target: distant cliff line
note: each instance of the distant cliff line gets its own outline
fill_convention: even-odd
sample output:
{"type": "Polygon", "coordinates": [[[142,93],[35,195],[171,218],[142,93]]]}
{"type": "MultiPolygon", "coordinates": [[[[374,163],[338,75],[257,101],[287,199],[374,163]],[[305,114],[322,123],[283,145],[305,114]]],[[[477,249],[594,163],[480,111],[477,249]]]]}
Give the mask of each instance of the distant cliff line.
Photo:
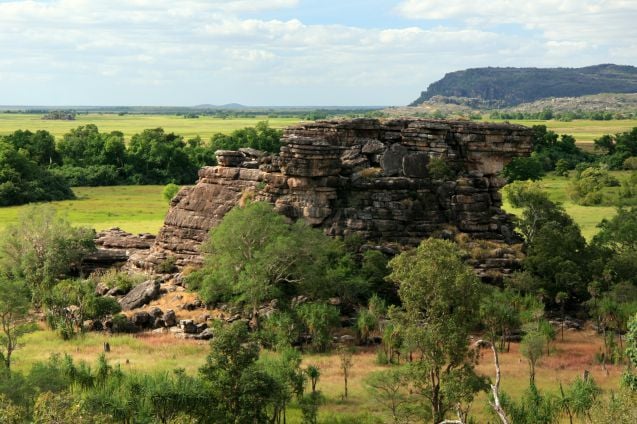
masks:
{"type": "Polygon", "coordinates": [[[637,93],[637,67],[604,64],[580,68],[500,68],[496,67],[476,68],[448,73],[440,80],[431,84],[410,106],[417,106],[435,96],[470,98],[477,99],[492,107],[508,107],[552,97],[576,97],[604,93],[637,93]]]}

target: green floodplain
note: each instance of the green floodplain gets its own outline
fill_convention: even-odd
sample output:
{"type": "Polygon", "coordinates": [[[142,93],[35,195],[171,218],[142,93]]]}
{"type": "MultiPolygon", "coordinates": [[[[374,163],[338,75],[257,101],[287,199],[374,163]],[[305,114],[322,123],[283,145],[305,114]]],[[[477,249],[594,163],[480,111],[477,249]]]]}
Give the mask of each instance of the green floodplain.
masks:
{"type": "MultiPolygon", "coordinates": [[[[204,116],[194,119],[188,119],[178,115],[108,114],[81,114],[73,121],[41,120],[42,114],[0,113],[0,136],[18,130],[48,130],[59,140],[67,131],[82,125],[96,124],[101,132],[122,131],[127,139],[145,129],[161,127],[170,132],[174,132],[188,138],[199,136],[206,140],[216,133],[228,134],[237,129],[252,126],[266,119],[273,128],[282,128],[300,122],[301,118],[268,118],[267,114],[249,118],[223,118],[204,116]]],[[[116,226],[133,233],[157,233],[162,224],[168,206],[161,193],[163,186],[73,187],[77,199],[51,203],[74,224],[89,226],[99,230],[116,226]]],[[[637,125],[637,120],[613,120],[609,121],[575,120],[570,122],[533,120],[513,120],[508,122],[528,126],[543,125],[559,134],[570,134],[587,149],[591,151],[593,140],[605,134],[613,134],[629,130],[637,125]]],[[[567,178],[550,174],[541,181],[553,201],[561,202],[568,212],[581,227],[584,236],[590,239],[596,232],[596,225],[604,218],[610,218],[616,213],[613,206],[581,206],[570,201],[566,194],[567,178]]],[[[0,207],[0,229],[16,221],[21,211],[26,210],[29,206],[0,207]]],[[[505,201],[505,211],[515,212],[505,201]]],[[[624,172],[615,172],[620,179],[624,177],[624,172]]]]}

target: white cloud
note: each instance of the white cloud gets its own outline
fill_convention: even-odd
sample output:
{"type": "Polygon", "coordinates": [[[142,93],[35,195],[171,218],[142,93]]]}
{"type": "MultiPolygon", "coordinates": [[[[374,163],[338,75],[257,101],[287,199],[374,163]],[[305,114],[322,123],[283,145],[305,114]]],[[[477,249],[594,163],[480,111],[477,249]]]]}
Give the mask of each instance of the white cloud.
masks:
{"type": "Polygon", "coordinates": [[[561,7],[544,13],[548,0],[536,0],[534,4],[499,0],[472,3],[453,0],[403,1],[397,9],[409,18],[450,20],[433,27],[421,26],[419,21],[406,21],[403,27],[368,28],[334,23],[310,24],[293,17],[274,19],[277,11],[304,6],[296,0],[74,0],[0,2],[0,94],[0,103],[169,104],[225,103],[235,101],[251,104],[403,104],[413,100],[426,85],[450,71],[479,66],[574,66],[622,59],[636,61],[621,47],[634,45],[635,28],[624,25],[631,12],[631,1],[560,1],[561,7]],[[535,31],[504,33],[496,27],[502,23],[513,23],[535,31]],[[577,19],[565,19],[581,4],[577,19]],[[585,29],[579,22],[579,17],[589,24],[585,29]]]}
{"type": "Polygon", "coordinates": [[[527,29],[539,31],[545,38],[557,41],[583,41],[603,43],[612,43],[637,37],[637,2],[633,0],[543,0],[523,1],[501,0],[403,0],[395,9],[407,19],[420,20],[460,20],[469,26],[477,26],[505,24],[515,24],[527,29]]]}

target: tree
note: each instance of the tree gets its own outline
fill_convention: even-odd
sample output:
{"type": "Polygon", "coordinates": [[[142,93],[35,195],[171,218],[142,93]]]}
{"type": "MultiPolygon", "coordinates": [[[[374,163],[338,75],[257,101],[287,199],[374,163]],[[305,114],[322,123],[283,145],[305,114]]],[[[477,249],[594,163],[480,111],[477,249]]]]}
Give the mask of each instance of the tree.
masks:
{"type": "Polygon", "coordinates": [[[413,415],[413,411],[415,404],[415,399],[410,390],[410,380],[405,368],[391,368],[389,369],[368,374],[364,381],[367,390],[372,398],[377,402],[390,411],[392,419],[395,424],[406,422],[413,415]]]}
{"type": "Polygon", "coordinates": [[[142,184],[166,184],[172,182],[178,184],[190,184],[196,180],[198,168],[190,160],[185,150],[186,146],[181,136],[171,133],[167,133],[161,128],[148,129],[139,134],[135,134],[131,139],[128,148],[127,172],[134,183],[142,184]]]}
{"type": "Polygon", "coordinates": [[[485,382],[477,378],[474,369],[476,351],[468,346],[469,333],[479,319],[480,283],[472,269],[463,262],[463,253],[453,242],[427,238],[415,249],[400,254],[389,263],[392,270],[389,278],[399,285],[399,294],[404,310],[394,318],[402,322],[408,342],[417,352],[420,359],[410,364],[414,387],[429,402],[433,423],[440,423],[448,411],[463,402],[470,402],[477,391],[487,388],[485,382]],[[468,381],[481,381],[481,384],[462,384],[468,381]]]}
{"type": "Polygon", "coordinates": [[[568,298],[568,293],[561,291],[556,294],[555,301],[555,303],[559,305],[560,306],[561,324],[561,340],[564,341],[565,313],[565,305],[568,298]]]}
{"type": "Polygon", "coordinates": [[[121,311],[121,307],[116,299],[95,295],[95,283],[91,280],[62,280],[49,290],[44,297],[44,302],[47,308],[47,320],[52,329],[57,329],[64,340],[73,338],[76,333],[84,332],[84,321],[88,319],[100,319],[108,315],[113,315],[121,311]]]}
{"type": "Polygon", "coordinates": [[[277,129],[270,128],[268,121],[261,121],[254,127],[248,127],[233,131],[230,135],[218,133],[213,135],[211,139],[211,151],[222,150],[238,150],[243,147],[247,147],[267,152],[278,153],[280,149],[280,139],[282,135],[282,131],[277,129]]]}
{"type": "Polygon", "coordinates": [[[586,378],[577,377],[575,381],[569,386],[565,390],[560,382],[560,394],[559,403],[562,410],[568,415],[570,424],[573,424],[573,418],[576,416],[583,419],[587,419],[592,422],[590,418],[590,411],[599,395],[601,394],[601,390],[592,378],[587,376],[586,378]]]}
{"type": "Polygon", "coordinates": [[[319,230],[311,228],[302,220],[290,225],[283,216],[275,212],[269,203],[255,202],[228,212],[221,223],[211,230],[209,239],[202,248],[206,255],[204,267],[190,278],[206,302],[230,301],[243,306],[251,312],[258,327],[258,309],[262,302],[277,299],[287,302],[292,296],[301,293],[316,299],[323,299],[339,295],[344,302],[357,297],[359,287],[364,285],[355,273],[354,262],[344,250],[342,243],[325,235],[319,230]]]}
{"type": "Polygon", "coordinates": [[[323,303],[304,303],[297,308],[297,313],[302,323],[310,336],[312,350],[319,352],[323,352],[327,351],[331,343],[331,331],[339,322],[340,315],[338,309],[331,305],[323,303]]]}
{"type": "Polygon", "coordinates": [[[511,335],[512,331],[520,326],[520,298],[513,290],[509,289],[501,290],[497,288],[491,288],[487,295],[483,296],[480,306],[480,318],[487,331],[488,339],[493,345],[498,347],[501,351],[504,350],[505,344],[507,337],[511,335]],[[499,343],[495,343],[499,340],[499,343]]]}
{"type": "Polygon", "coordinates": [[[98,128],[94,123],[72,129],[64,135],[58,146],[65,166],[84,167],[99,165],[111,165],[122,170],[126,162],[126,148],[123,133],[115,131],[110,133],[100,133],[98,128]]]}
{"type": "Polygon", "coordinates": [[[19,341],[22,336],[30,332],[35,331],[35,326],[29,322],[28,318],[30,302],[30,298],[28,289],[22,281],[9,278],[0,273],[0,360],[5,368],[10,372],[11,366],[12,353],[19,347],[19,341]]]}
{"type": "Polygon", "coordinates": [[[351,368],[353,364],[352,360],[353,354],[351,348],[344,346],[340,346],[338,352],[339,357],[340,361],[340,368],[342,372],[344,381],[344,391],[343,398],[347,400],[348,394],[348,383],[349,373],[351,368]]]}
{"type": "Polygon", "coordinates": [[[530,385],[534,387],[535,383],[536,365],[544,353],[544,347],[546,343],[546,337],[537,331],[529,331],[523,338],[520,345],[520,351],[527,360],[529,364],[529,371],[530,385]]]}
{"type": "Polygon", "coordinates": [[[551,201],[538,183],[526,182],[515,182],[505,187],[504,192],[508,200],[514,208],[522,208],[521,216],[516,217],[514,221],[518,230],[522,235],[528,244],[532,243],[539,230],[545,225],[550,222],[556,222],[563,226],[570,226],[574,225],[573,221],[566,213],[562,206],[551,201]]]}
{"type": "Polygon", "coordinates": [[[82,227],[74,227],[65,219],[57,215],[55,209],[48,206],[35,206],[27,209],[20,215],[18,223],[7,227],[0,241],[0,263],[13,279],[24,279],[32,293],[33,299],[38,303],[43,299],[45,294],[56,282],[60,277],[71,272],[73,268],[80,269],[83,258],[95,249],[93,229],[82,227]]]}
{"type": "Polygon", "coordinates": [[[46,201],[72,199],[76,197],[64,179],[52,174],[45,166],[40,166],[28,157],[28,153],[23,150],[19,150],[9,143],[0,139],[0,206],[17,205],[38,201],[46,201]]]}
{"type": "Polygon", "coordinates": [[[540,162],[535,157],[519,157],[514,159],[507,165],[506,165],[502,172],[502,176],[510,182],[517,181],[523,181],[530,180],[535,181],[540,179],[544,175],[544,171],[540,162]]]}
{"type": "MultiPolygon", "coordinates": [[[[633,368],[637,368],[637,313],[631,319],[628,325],[628,331],[626,335],[626,354],[633,368]]],[[[626,372],[623,377],[623,383],[633,391],[637,393],[637,376],[630,372],[626,372]]]]}
{"type": "Polygon", "coordinates": [[[276,395],[281,392],[278,382],[269,375],[265,371],[257,362],[259,354],[259,348],[257,344],[251,341],[246,324],[237,322],[226,326],[218,328],[215,332],[215,336],[211,342],[211,351],[207,358],[206,363],[200,370],[200,374],[210,394],[211,404],[209,408],[208,418],[215,422],[241,424],[249,422],[267,422],[268,408],[272,407],[277,401],[276,395]]]}
{"type": "Polygon", "coordinates": [[[28,130],[18,130],[6,136],[0,136],[0,140],[3,140],[14,146],[16,150],[22,152],[30,160],[34,162],[39,166],[48,167],[61,163],[61,158],[59,153],[56,148],[55,140],[54,136],[47,131],[39,130],[34,133],[28,130]]]}

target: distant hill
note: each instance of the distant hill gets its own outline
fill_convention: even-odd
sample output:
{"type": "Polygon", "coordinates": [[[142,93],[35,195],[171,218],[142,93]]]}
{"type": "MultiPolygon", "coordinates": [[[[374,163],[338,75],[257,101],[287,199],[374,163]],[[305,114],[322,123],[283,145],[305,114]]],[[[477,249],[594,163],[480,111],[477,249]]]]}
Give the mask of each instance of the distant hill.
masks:
{"type": "Polygon", "coordinates": [[[196,109],[243,109],[248,107],[238,103],[228,103],[230,104],[219,105],[205,104],[197,105],[192,108],[196,109]]]}
{"type": "Polygon", "coordinates": [[[467,69],[446,74],[442,79],[430,85],[410,106],[417,106],[436,96],[467,98],[475,99],[484,106],[497,107],[508,107],[552,97],[576,97],[604,93],[637,93],[637,67],[605,64],[580,68],[498,68],[492,67],[467,69]]]}

